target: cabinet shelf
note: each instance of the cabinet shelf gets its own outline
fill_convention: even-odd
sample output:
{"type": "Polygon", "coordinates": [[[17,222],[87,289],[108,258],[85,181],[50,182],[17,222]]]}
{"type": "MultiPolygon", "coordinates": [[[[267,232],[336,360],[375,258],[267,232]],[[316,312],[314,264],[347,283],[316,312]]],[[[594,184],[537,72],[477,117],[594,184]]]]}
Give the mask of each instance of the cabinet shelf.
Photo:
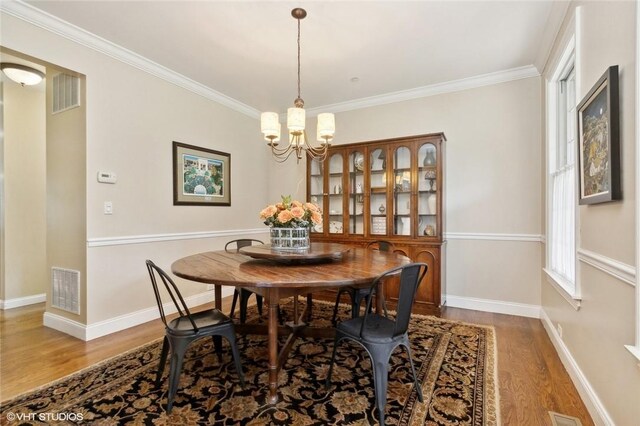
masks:
{"type": "Polygon", "coordinates": [[[370,187],[371,193],[378,194],[383,193],[381,194],[386,194],[386,187],[370,187]]]}

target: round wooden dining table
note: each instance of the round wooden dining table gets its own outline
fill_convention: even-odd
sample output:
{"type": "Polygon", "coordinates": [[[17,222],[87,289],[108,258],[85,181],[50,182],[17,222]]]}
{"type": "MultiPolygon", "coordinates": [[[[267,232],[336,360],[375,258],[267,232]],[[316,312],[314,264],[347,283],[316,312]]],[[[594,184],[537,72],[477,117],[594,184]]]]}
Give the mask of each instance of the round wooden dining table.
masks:
{"type": "Polygon", "coordinates": [[[289,351],[298,336],[317,336],[330,337],[334,330],[314,327],[307,327],[303,319],[309,313],[310,303],[305,304],[305,312],[299,314],[297,301],[299,295],[307,295],[311,303],[311,293],[331,288],[369,284],[379,275],[388,270],[411,262],[408,258],[400,254],[330,243],[311,243],[311,247],[307,250],[308,255],[298,261],[289,259],[277,260],[277,251],[272,249],[267,245],[262,248],[274,253],[275,258],[254,258],[240,252],[213,251],[196,254],[182,258],[174,262],[171,267],[173,273],[177,276],[193,281],[215,285],[215,307],[221,309],[221,286],[247,287],[263,296],[268,308],[268,320],[266,328],[258,324],[236,324],[236,330],[240,333],[251,333],[268,334],[269,370],[269,393],[266,400],[272,404],[278,401],[277,384],[278,372],[286,360],[289,351]],[[294,321],[285,327],[278,327],[278,308],[280,299],[294,297],[294,321]],[[279,352],[278,341],[278,333],[288,333],[288,339],[279,352]],[[337,254],[321,260],[312,254],[331,251],[337,254]]]}

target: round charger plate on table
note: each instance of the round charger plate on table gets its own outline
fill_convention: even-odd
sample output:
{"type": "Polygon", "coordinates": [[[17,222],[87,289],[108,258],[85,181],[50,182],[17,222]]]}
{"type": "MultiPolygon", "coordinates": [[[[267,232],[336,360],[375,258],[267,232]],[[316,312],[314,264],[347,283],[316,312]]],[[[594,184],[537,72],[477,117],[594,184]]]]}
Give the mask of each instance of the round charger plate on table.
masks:
{"type": "Polygon", "coordinates": [[[343,255],[349,251],[351,247],[347,245],[332,243],[312,242],[309,249],[295,249],[289,250],[273,249],[270,244],[256,245],[248,246],[240,248],[239,252],[256,259],[266,259],[284,263],[309,263],[336,260],[341,259],[343,255]]]}

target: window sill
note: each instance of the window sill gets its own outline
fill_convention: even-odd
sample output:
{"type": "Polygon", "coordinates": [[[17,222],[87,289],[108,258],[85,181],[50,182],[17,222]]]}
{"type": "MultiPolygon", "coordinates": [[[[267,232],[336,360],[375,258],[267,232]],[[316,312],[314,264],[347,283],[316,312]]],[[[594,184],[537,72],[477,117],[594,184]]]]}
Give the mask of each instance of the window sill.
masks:
{"type": "MultiPolygon", "coordinates": [[[[638,346],[626,345],[625,348],[636,358],[640,361],[640,346],[638,346]]],[[[639,362],[638,367],[640,367],[640,363],[639,362]]]]}
{"type": "Polygon", "coordinates": [[[565,280],[561,277],[555,273],[551,271],[546,268],[543,268],[544,273],[545,272],[547,280],[558,293],[577,311],[581,308],[581,298],[573,295],[566,289],[566,284],[564,284],[565,280]]]}

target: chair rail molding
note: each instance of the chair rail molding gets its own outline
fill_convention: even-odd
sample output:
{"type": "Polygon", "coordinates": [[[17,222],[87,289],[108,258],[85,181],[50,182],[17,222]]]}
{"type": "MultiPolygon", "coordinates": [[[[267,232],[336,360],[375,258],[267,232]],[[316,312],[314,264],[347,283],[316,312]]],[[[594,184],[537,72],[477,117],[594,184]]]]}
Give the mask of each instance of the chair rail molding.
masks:
{"type": "Polygon", "coordinates": [[[445,232],[445,239],[450,240],[478,240],[501,241],[537,242],[539,243],[544,242],[544,236],[537,234],[521,234],[499,233],[494,233],[452,232],[445,232]]]}
{"type": "Polygon", "coordinates": [[[207,231],[198,232],[176,233],[156,234],[125,236],[91,238],[87,239],[87,244],[88,248],[111,246],[135,244],[151,243],[182,240],[188,240],[210,238],[224,237],[246,235],[264,234],[268,233],[268,228],[262,226],[261,228],[233,230],[207,231]]]}
{"type": "Polygon", "coordinates": [[[635,286],[636,274],[636,268],[632,266],[607,257],[603,255],[581,248],[577,250],[578,260],[604,272],[615,278],[632,286],[635,286]]]}

